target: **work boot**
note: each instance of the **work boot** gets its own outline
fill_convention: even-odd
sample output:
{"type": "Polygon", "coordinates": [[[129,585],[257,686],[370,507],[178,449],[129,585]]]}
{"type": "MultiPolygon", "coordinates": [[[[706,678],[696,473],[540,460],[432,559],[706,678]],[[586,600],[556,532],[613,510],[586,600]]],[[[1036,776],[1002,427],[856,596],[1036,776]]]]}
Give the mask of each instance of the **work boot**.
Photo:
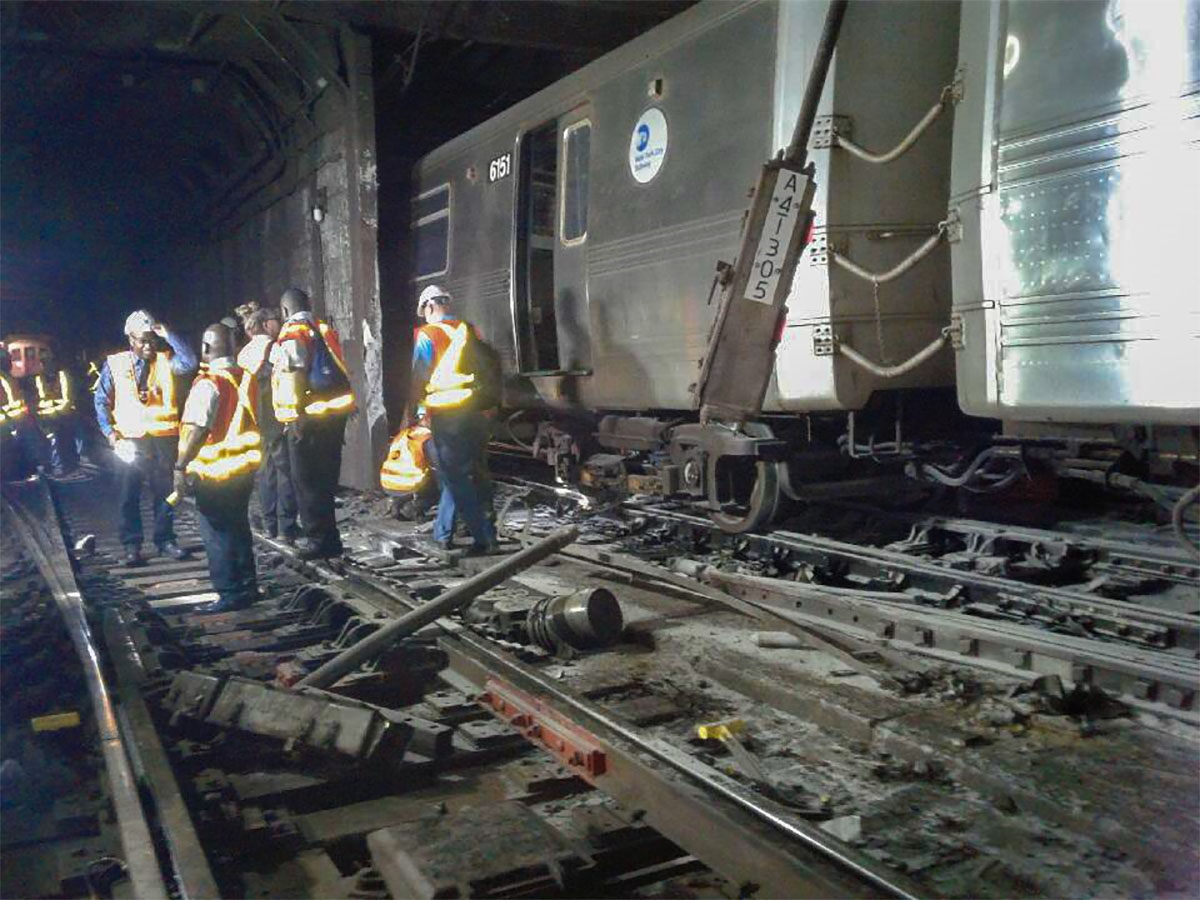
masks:
{"type": "Polygon", "coordinates": [[[139,567],[145,565],[145,561],[142,556],[140,546],[131,544],[126,546],[122,562],[125,567],[139,567]]]}
{"type": "Polygon", "coordinates": [[[469,557],[474,557],[495,555],[502,552],[498,543],[494,541],[486,544],[474,544],[466,551],[465,555],[469,557]]]}
{"type": "Polygon", "coordinates": [[[341,556],[343,552],[343,548],[340,542],[333,544],[317,543],[310,540],[306,540],[298,545],[298,556],[303,560],[325,559],[341,556]]]}
{"type": "Polygon", "coordinates": [[[190,552],[179,546],[176,541],[168,541],[159,547],[160,555],[166,556],[176,560],[185,560],[190,558],[190,552]]]}

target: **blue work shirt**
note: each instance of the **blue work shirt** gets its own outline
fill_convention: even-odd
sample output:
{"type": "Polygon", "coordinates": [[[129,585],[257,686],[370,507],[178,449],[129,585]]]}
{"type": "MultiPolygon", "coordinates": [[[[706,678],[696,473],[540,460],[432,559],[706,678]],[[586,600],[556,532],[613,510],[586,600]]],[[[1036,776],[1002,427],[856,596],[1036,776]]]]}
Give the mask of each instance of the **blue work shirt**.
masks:
{"type": "MultiPolygon", "coordinates": [[[[112,410],[113,402],[114,380],[106,357],[94,391],[94,405],[98,424],[106,439],[114,433],[112,410]]],[[[198,362],[195,354],[182,337],[169,330],[166,333],[166,339],[172,351],[170,362],[172,374],[178,377],[190,375],[198,370],[198,362]]],[[[149,363],[139,357],[134,358],[134,374],[140,382],[149,363]]]]}

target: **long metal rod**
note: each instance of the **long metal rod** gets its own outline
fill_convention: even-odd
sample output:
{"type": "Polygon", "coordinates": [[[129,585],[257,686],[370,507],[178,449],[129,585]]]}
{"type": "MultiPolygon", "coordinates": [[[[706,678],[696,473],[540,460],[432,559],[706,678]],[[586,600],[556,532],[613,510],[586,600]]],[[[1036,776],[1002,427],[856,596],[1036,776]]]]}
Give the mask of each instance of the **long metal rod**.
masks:
{"type": "Polygon", "coordinates": [[[848,3],[848,0],[832,0],[826,15],[822,34],[815,55],[791,141],[785,155],[785,160],[802,168],[807,159],[807,145],[815,121],[817,110],[824,87],[848,3]]]}
{"type": "Polygon", "coordinates": [[[97,726],[126,865],[135,896],[149,900],[166,900],[168,893],[159,867],[151,834],[138,794],[137,784],[121,735],[111,697],[101,669],[98,649],[87,620],[82,600],[61,535],[53,518],[53,505],[46,486],[40,479],[22,484],[21,493],[34,493],[39,510],[33,512],[21,499],[4,497],[16,529],[51,591],[79,658],[97,726]]]}
{"type": "Polygon", "coordinates": [[[296,683],[295,688],[312,687],[325,688],[407,635],[466,604],[484,592],[573,542],[580,532],[576,526],[568,526],[552,533],[540,541],[523,549],[444,592],[436,598],[383,627],[338,655],[296,683]]]}

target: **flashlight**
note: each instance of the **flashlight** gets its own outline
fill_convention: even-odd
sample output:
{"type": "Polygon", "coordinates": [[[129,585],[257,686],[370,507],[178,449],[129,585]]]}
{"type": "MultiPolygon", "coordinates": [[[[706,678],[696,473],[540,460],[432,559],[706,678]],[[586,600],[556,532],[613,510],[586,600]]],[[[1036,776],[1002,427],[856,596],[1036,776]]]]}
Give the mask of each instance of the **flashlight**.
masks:
{"type": "Polygon", "coordinates": [[[119,439],[114,446],[114,453],[118,459],[127,464],[133,464],[137,457],[137,450],[136,446],[132,441],[125,439],[119,439]]]}

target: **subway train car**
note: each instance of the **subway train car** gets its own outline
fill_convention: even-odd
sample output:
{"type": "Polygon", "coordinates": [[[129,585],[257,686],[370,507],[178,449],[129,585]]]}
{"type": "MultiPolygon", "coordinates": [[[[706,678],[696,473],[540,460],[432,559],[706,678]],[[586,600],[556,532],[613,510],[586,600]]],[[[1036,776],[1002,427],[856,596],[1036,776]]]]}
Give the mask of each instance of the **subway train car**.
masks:
{"type": "Polygon", "coordinates": [[[753,1],[700,4],[428,154],[414,169],[413,287],[441,283],[504,359],[506,410],[498,436],[529,445],[563,476],[697,498],[726,530],[747,530],[771,519],[783,495],[802,496],[804,483],[848,475],[848,459],[974,490],[1000,490],[1033,467],[1174,500],[1196,479],[1200,333],[1198,261],[1200,2],[850,2],[807,149],[816,188],[810,238],[799,260],[779,332],[760,352],[776,354],[760,417],[748,422],[697,422],[695,388],[718,310],[717,264],[733,261],[758,171],[789,139],[820,38],[826,3],[753,1]]]}

